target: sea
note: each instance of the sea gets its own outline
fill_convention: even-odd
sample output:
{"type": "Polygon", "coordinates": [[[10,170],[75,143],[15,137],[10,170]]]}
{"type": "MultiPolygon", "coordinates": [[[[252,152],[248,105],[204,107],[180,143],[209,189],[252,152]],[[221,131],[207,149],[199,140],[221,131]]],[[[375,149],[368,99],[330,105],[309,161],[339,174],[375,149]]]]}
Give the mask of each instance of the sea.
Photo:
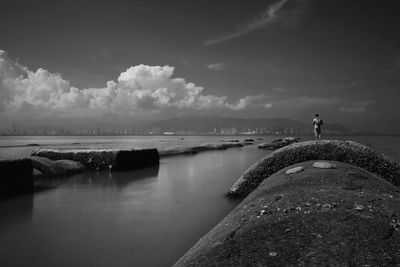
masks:
{"type": "MultiPolygon", "coordinates": [[[[0,201],[0,266],[170,266],[235,207],[239,203],[224,197],[227,191],[246,169],[272,151],[258,149],[256,145],[239,148],[204,152],[193,155],[184,155],[162,158],[159,166],[136,171],[112,172],[90,172],[73,176],[67,179],[46,181],[44,187],[33,194],[8,199],[0,201]]],[[[1,136],[0,141],[0,159],[18,158],[28,156],[36,148],[147,148],[154,147],[160,149],[234,140],[242,141],[247,138],[258,138],[253,136],[117,136],[19,137],[1,136]]],[[[400,136],[336,136],[326,138],[358,141],[400,162],[400,136]]],[[[258,142],[270,141],[277,136],[260,136],[258,142]]],[[[302,140],[312,139],[307,137],[302,140]]]]}

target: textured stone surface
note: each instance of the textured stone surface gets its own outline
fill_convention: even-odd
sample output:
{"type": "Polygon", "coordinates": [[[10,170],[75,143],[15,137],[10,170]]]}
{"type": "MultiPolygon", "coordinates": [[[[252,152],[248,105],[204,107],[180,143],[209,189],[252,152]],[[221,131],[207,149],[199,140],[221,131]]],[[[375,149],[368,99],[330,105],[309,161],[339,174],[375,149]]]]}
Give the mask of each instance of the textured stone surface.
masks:
{"type": "Polygon", "coordinates": [[[378,152],[358,143],[351,141],[324,140],[322,141],[311,141],[296,143],[286,146],[273,152],[260,160],[248,169],[238,180],[229,191],[228,196],[235,197],[244,197],[254,190],[264,179],[276,172],[293,164],[310,160],[321,160],[345,162],[365,169],[377,174],[395,185],[400,185],[400,165],[395,161],[378,152]]]}
{"type": "Polygon", "coordinates": [[[313,161],[300,163],[305,167],[303,171],[292,176],[286,175],[283,169],[263,181],[260,185],[214,228],[194,245],[174,266],[400,266],[400,200],[399,189],[390,183],[367,171],[345,163],[335,162],[337,169],[318,169],[312,167],[313,161]]]}
{"type": "Polygon", "coordinates": [[[286,170],[285,173],[288,174],[294,174],[300,172],[304,170],[304,167],[300,166],[296,166],[298,167],[294,167],[286,170]]]}

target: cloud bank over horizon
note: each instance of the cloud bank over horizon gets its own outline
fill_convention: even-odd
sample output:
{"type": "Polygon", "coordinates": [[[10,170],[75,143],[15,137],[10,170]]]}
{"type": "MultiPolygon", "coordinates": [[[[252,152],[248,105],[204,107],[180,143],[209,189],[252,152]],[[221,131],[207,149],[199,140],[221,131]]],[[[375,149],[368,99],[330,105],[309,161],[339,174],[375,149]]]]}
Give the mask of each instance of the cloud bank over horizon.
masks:
{"type": "Polygon", "coordinates": [[[228,102],[228,97],[208,94],[204,94],[204,88],[182,78],[173,78],[175,68],[171,66],[156,66],[140,65],[132,66],[120,74],[116,81],[108,81],[104,88],[88,88],[80,89],[73,86],[58,73],[53,73],[41,68],[35,71],[12,61],[5,51],[0,50],[0,116],[46,118],[73,118],[111,116],[123,118],[141,117],[168,112],[172,114],[177,110],[198,110],[221,109],[237,111],[252,107],[259,108],[269,108],[270,104],[265,102],[266,98],[263,94],[254,96],[246,96],[232,103],[228,102]]]}

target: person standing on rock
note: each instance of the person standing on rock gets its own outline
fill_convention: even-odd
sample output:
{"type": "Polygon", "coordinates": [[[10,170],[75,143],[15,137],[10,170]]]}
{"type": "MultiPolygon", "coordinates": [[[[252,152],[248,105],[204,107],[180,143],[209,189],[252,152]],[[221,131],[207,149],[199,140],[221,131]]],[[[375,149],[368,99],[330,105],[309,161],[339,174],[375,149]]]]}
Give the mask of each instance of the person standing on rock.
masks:
{"type": "Polygon", "coordinates": [[[321,140],[321,127],[323,123],[323,121],[319,116],[319,114],[315,114],[315,116],[313,120],[314,130],[315,135],[315,139],[316,141],[321,140]]]}

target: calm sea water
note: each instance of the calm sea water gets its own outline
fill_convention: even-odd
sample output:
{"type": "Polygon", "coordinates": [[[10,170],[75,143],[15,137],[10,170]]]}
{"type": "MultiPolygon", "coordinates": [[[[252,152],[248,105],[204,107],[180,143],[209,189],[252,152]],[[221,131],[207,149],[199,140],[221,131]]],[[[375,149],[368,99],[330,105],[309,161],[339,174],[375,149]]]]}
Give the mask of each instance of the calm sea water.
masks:
{"type": "MultiPolygon", "coordinates": [[[[212,151],[190,156],[178,156],[161,159],[160,167],[128,172],[95,172],[77,175],[65,180],[48,182],[43,189],[35,194],[6,200],[0,202],[0,266],[170,266],[196,242],[234,208],[237,203],[226,199],[224,195],[230,187],[249,166],[270,152],[257,149],[255,145],[242,148],[234,148],[224,151],[212,151]]],[[[223,139],[244,139],[244,137],[185,137],[183,141],[178,136],[165,137],[31,137],[0,137],[0,156],[4,158],[26,156],[36,147],[27,147],[23,145],[34,143],[49,147],[152,147],[163,148],[180,145],[188,145],[219,141],[223,139]]],[[[400,137],[343,137],[361,142],[400,161],[400,137]]]]}

